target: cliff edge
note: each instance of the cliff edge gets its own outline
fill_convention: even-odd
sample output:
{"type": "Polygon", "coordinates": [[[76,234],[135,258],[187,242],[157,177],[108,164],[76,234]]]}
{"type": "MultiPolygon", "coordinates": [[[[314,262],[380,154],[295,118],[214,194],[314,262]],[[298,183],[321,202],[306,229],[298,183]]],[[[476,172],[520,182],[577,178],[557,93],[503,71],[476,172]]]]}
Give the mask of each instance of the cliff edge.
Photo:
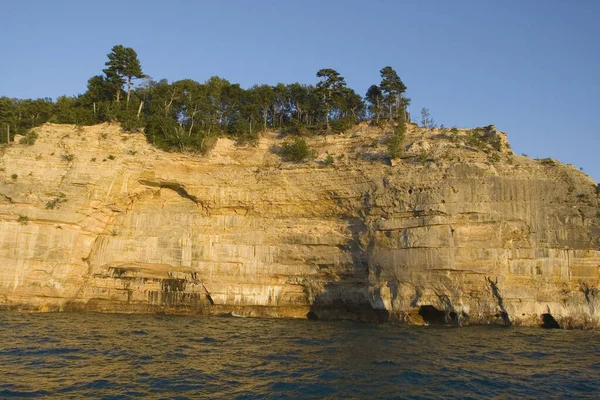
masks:
{"type": "Polygon", "coordinates": [[[167,153],[151,147],[142,133],[123,133],[118,126],[105,124],[82,128],[69,125],[47,124],[35,130],[38,136],[33,145],[15,143],[0,150],[0,309],[28,311],[82,310],[131,313],[228,314],[247,316],[329,318],[416,323],[505,324],[600,328],[600,197],[596,183],[581,171],[552,159],[536,160],[511,153],[505,135],[492,126],[474,130],[424,130],[410,124],[401,159],[388,160],[385,144],[391,130],[360,125],[344,134],[306,139],[318,156],[312,161],[297,164],[282,162],[280,155],[283,139],[274,133],[262,135],[257,147],[242,148],[222,137],[207,156],[167,153]]]}

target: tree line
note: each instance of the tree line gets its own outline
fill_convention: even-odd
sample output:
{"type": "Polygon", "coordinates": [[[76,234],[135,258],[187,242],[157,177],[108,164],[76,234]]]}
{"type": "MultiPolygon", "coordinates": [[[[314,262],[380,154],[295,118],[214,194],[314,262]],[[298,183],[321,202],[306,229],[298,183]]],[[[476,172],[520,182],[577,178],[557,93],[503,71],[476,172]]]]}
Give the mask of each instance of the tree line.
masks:
{"type": "Polygon", "coordinates": [[[124,130],[133,131],[143,128],[149,142],[165,150],[184,151],[205,151],[211,138],[226,134],[243,143],[256,143],[259,132],[269,129],[277,129],[289,134],[303,135],[341,132],[364,120],[379,124],[385,121],[405,121],[409,119],[406,109],[411,100],[404,96],[406,87],[394,69],[389,66],[382,68],[380,84],[370,86],[364,98],[346,85],[345,79],[334,69],[321,69],[316,73],[317,81],[316,85],[298,83],[270,85],[255,85],[246,89],[221,77],[214,76],[202,83],[187,79],[171,82],[164,80],[155,81],[145,75],[135,49],[117,45],[109,53],[102,73],[88,79],[86,92],[77,96],[62,96],[55,99],[19,99],[0,97],[0,143],[10,142],[15,134],[24,134],[34,127],[47,122],[83,125],[91,125],[104,122],[120,122],[124,130]]]}

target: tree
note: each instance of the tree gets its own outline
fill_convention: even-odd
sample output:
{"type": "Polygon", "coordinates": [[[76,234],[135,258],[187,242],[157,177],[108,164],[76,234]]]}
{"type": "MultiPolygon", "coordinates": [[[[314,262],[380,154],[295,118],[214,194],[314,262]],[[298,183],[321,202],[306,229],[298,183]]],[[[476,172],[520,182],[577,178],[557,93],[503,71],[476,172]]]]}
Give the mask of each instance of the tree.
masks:
{"type": "Polygon", "coordinates": [[[376,123],[379,124],[380,116],[383,110],[383,103],[384,97],[382,92],[380,88],[376,85],[371,85],[368,89],[366,95],[366,100],[370,103],[369,110],[371,114],[375,115],[376,123]]]}
{"type": "Polygon", "coordinates": [[[8,145],[10,142],[11,132],[13,136],[17,128],[16,121],[17,123],[17,116],[18,112],[17,107],[17,103],[16,99],[5,97],[0,97],[0,126],[1,130],[0,135],[0,144],[5,140],[8,145]]]}
{"type": "Polygon", "coordinates": [[[248,90],[248,96],[252,103],[259,107],[262,116],[263,122],[263,129],[267,129],[268,117],[269,111],[270,111],[275,98],[275,95],[272,87],[268,85],[256,85],[252,87],[248,90]]]}
{"type": "Polygon", "coordinates": [[[304,139],[296,137],[292,141],[288,141],[283,144],[283,157],[285,161],[296,162],[296,163],[304,161],[314,156],[314,152],[310,149],[308,145],[304,139]]]}
{"type": "Polygon", "coordinates": [[[388,140],[387,145],[390,157],[393,158],[397,158],[402,155],[405,136],[406,130],[406,123],[402,115],[399,119],[398,125],[394,129],[394,131],[390,139],[388,140]]]}
{"type": "Polygon", "coordinates": [[[112,86],[116,94],[116,101],[120,102],[120,93],[125,82],[127,83],[127,108],[130,100],[131,89],[133,85],[133,79],[138,79],[146,77],[142,71],[141,66],[136,53],[134,49],[125,47],[121,45],[115,45],[107,56],[109,60],[105,64],[107,68],[102,71],[106,74],[106,79],[112,86]]]}
{"type": "Polygon", "coordinates": [[[404,113],[404,109],[402,107],[402,97],[407,88],[406,87],[394,69],[389,66],[385,66],[380,72],[382,78],[381,85],[381,89],[386,96],[385,100],[389,109],[389,119],[397,118],[404,113]]]}
{"type": "Polygon", "coordinates": [[[342,94],[342,90],[346,85],[345,79],[336,71],[332,69],[322,69],[317,72],[316,76],[322,80],[318,82],[316,91],[320,94],[321,103],[325,114],[327,132],[330,130],[330,126],[329,121],[331,109],[335,102],[337,97],[342,94]]]}
{"type": "Polygon", "coordinates": [[[421,111],[421,120],[422,126],[426,128],[426,129],[433,128],[435,127],[435,123],[433,119],[430,115],[429,109],[424,107],[423,107],[421,111]]]}

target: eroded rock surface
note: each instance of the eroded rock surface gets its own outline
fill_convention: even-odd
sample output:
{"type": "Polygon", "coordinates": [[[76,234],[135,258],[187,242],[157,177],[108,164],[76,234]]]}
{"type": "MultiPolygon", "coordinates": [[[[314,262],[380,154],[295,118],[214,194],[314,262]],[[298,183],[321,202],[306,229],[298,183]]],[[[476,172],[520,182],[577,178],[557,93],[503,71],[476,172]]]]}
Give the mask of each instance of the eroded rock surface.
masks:
{"type": "Polygon", "coordinates": [[[81,129],[73,126],[47,124],[38,130],[39,137],[33,146],[14,144],[0,152],[0,309],[33,311],[88,310],[131,313],[148,312],[315,318],[348,318],[366,321],[388,320],[415,323],[552,325],[552,320],[561,327],[600,327],[600,209],[596,183],[577,169],[552,160],[535,160],[511,154],[504,135],[488,127],[495,140],[496,150],[470,141],[466,132],[422,131],[412,125],[407,136],[405,156],[392,162],[385,157],[385,130],[361,126],[343,135],[308,140],[319,155],[317,160],[302,164],[282,163],[277,151],[282,139],[266,134],[256,148],[238,148],[229,139],[221,139],[208,156],[163,153],[147,144],[142,134],[122,133],[117,126],[101,125],[81,129]],[[328,153],[335,158],[334,166],[326,166],[322,161],[328,153]]]}

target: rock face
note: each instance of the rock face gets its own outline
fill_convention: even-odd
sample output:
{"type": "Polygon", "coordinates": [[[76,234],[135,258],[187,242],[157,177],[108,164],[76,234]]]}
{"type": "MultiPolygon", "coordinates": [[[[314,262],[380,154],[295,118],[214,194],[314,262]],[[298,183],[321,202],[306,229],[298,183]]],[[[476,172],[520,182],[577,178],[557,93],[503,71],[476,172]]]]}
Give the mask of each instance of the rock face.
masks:
{"type": "Polygon", "coordinates": [[[469,131],[422,130],[410,125],[403,158],[391,162],[385,158],[386,131],[361,125],[345,135],[314,138],[308,141],[319,155],[316,160],[301,164],[284,163],[277,154],[282,139],[266,134],[255,148],[238,148],[229,139],[220,139],[207,157],[165,153],[147,144],[142,134],[122,133],[117,126],[101,125],[85,128],[48,124],[36,130],[39,136],[34,145],[14,144],[0,151],[0,286],[0,308],[6,310],[45,311],[76,310],[134,313],[156,312],[311,318],[347,318],[366,321],[475,324],[488,323],[600,328],[600,209],[596,183],[577,169],[552,160],[534,160],[511,153],[504,135],[490,126],[478,142],[469,131]],[[333,154],[334,166],[320,161],[333,154]]]}

